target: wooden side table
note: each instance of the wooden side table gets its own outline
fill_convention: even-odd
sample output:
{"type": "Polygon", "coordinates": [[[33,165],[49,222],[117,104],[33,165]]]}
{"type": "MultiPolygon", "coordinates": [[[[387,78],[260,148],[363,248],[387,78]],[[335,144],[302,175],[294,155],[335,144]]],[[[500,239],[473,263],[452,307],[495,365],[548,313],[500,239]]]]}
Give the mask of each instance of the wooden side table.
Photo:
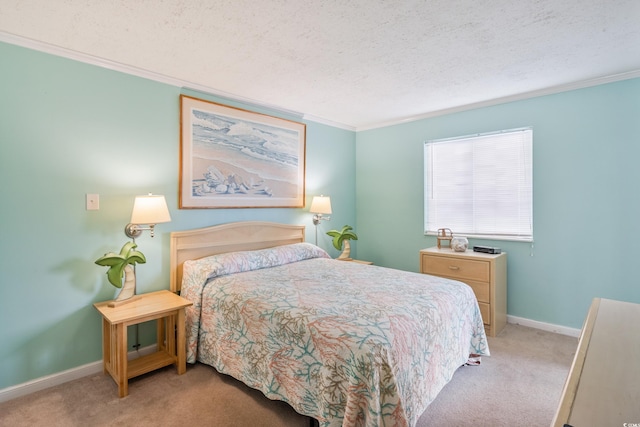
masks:
{"type": "Polygon", "coordinates": [[[183,374],[186,370],[185,311],[185,307],[192,305],[191,302],[167,290],[133,296],[131,300],[124,304],[114,307],[108,307],[109,301],[94,304],[95,308],[99,311],[103,318],[102,326],[103,346],[103,364],[104,374],[109,373],[117,384],[119,397],[128,396],[128,379],[132,378],[168,365],[176,364],[178,374],[183,374]],[[129,361],[127,359],[127,327],[151,320],[157,320],[157,352],[129,361]]]}
{"type": "Polygon", "coordinates": [[[359,263],[360,264],[371,265],[374,263],[370,261],[359,260],[350,258],[344,259],[335,258],[337,259],[335,260],[343,261],[359,263]]]}
{"type": "Polygon", "coordinates": [[[358,264],[372,265],[373,263],[374,262],[361,260],[352,259],[351,262],[360,263],[358,264]]]}

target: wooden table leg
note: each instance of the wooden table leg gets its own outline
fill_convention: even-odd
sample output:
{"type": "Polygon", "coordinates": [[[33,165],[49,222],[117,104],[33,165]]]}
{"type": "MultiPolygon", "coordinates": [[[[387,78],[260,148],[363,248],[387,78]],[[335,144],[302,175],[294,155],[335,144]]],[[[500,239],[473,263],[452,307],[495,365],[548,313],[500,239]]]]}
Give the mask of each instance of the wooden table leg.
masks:
{"type": "Polygon", "coordinates": [[[186,309],[182,308],[177,311],[177,326],[176,330],[177,340],[176,345],[177,349],[177,370],[179,375],[186,373],[186,354],[185,321],[185,310],[186,309]]]}
{"type": "Polygon", "coordinates": [[[156,347],[156,351],[165,351],[166,349],[165,336],[166,338],[165,318],[160,318],[156,320],[156,347]]]}
{"type": "Polygon", "coordinates": [[[127,326],[119,322],[116,327],[116,353],[115,370],[117,378],[119,397],[124,397],[128,395],[128,376],[127,369],[128,371],[127,350],[127,326]]]}
{"type": "Polygon", "coordinates": [[[174,313],[166,317],[166,350],[171,356],[177,357],[176,346],[176,314],[178,313],[174,313]]]}
{"type": "Polygon", "coordinates": [[[104,375],[108,373],[107,367],[110,360],[110,353],[111,349],[110,345],[111,339],[111,334],[110,325],[108,321],[103,317],[102,322],[102,338],[103,370],[104,375]]]}

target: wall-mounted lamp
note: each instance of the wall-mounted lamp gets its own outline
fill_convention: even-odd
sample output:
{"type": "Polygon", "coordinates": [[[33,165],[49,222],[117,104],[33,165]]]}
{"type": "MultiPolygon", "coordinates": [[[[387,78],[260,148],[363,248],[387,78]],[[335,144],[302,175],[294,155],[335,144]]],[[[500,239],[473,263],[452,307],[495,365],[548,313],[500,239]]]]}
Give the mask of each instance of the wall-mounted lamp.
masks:
{"type": "Polygon", "coordinates": [[[125,234],[130,238],[134,239],[140,236],[143,230],[150,230],[151,237],[154,237],[154,226],[159,223],[171,222],[171,218],[168,209],[164,195],[154,195],[150,194],[145,196],[136,196],[130,222],[125,228],[125,234]],[[148,227],[141,227],[141,225],[148,225],[148,227]]]}
{"type": "Polygon", "coordinates": [[[317,227],[321,220],[330,220],[330,216],[326,216],[332,213],[330,198],[329,196],[324,196],[314,196],[309,213],[313,213],[313,223],[316,227],[315,232],[315,244],[317,245],[317,227]]]}
{"type": "Polygon", "coordinates": [[[328,215],[332,213],[330,196],[314,196],[313,200],[311,205],[310,212],[314,214],[313,219],[313,223],[317,226],[321,220],[330,220],[330,216],[323,216],[326,214],[328,215]]]}

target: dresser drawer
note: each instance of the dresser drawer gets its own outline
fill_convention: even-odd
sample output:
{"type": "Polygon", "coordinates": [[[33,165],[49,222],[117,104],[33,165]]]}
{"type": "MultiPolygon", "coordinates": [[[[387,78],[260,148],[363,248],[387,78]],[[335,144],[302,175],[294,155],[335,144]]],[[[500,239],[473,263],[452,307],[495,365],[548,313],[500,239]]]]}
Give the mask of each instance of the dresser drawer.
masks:
{"type": "Polygon", "coordinates": [[[483,282],[490,282],[490,262],[481,260],[462,259],[458,258],[442,256],[433,256],[423,255],[422,260],[422,272],[429,274],[448,277],[458,279],[464,281],[465,279],[483,282]]]}
{"type": "Polygon", "coordinates": [[[507,315],[507,254],[503,252],[499,254],[487,254],[470,251],[459,253],[453,251],[449,248],[441,248],[433,247],[421,250],[419,260],[421,273],[443,277],[464,282],[473,289],[483,321],[487,335],[494,337],[506,326],[507,315]]]}
{"type": "Polygon", "coordinates": [[[483,321],[484,325],[491,325],[491,321],[490,312],[491,314],[490,305],[488,304],[479,302],[478,304],[479,308],[483,321]]]}
{"type": "Polygon", "coordinates": [[[475,294],[476,298],[479,302],[483,302],[489,304],[490,302],[490,282],[479,282],[468,280],[463,280],[463,282],[469,285],[473,290],[475,294]]]}

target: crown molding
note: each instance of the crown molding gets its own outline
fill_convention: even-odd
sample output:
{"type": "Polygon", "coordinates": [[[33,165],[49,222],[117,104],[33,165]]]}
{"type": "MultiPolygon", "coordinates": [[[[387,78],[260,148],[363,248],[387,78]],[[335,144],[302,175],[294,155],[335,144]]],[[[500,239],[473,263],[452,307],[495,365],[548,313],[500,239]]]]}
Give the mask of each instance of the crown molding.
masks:
{"type": "Polygon", "coordinates": [[[479,102],[397,119],[360,126],[353,126],[296,111],[291,110],[275,105],[236,95],[223,91],[127,65],[31,39],[0,31],[0,42],[11,44],[93,65],[174,86],[245,104],[258,108],[264,108],[302,120],[310,121],[350,131],[356,132],[392,126],[455,113],[553,94],[636,78],[640,77],[640,70],[637,70],[546,88],[479,102]]]}
{"type": "Polygon", "coordinates": [[[11,44],[45,53],[112,70],[181,88],[183,90],[190,90],[244,104],[257,108],[265,108],[287,116],[295,117],[300,120],[304,118],[308,120],[315,121],[337,127],[349,128],[346,125],[316,118],[297,111],[290,110],[279,106],[244,97],[191,82],[175,78],[140,68],[127,65],[69,49],[0,31],[0,42],[11,44]]]}
{"type": "Polygon", "coordinates": [[[74,60],[103,68],[121,72],[128,74],[171,85],[180,87],[184,86],[184,82],[161,74],[126,65],[84,53],[23,37],[0,31],[0,41],[49,54],[74,60]]]}
{"type": "Polygon", "coordinates": [[[355,131],[364,131],[406,123],[460,112],[522,100],[549,95],[580,89],[631,79],[640,77],[640,69],[627,72],[585,80],[522,93],[508,96],[450,108],[426,113],[414,116],[357,127],[355,131]]]}
{"type": "Polygon", "coordinates": [[[327,125],[333,127],[356,132],[356,127],[352,126],[326,119],[316,116],[308,114],[304,114],[303,119],[321,124],[327,125]]]}

